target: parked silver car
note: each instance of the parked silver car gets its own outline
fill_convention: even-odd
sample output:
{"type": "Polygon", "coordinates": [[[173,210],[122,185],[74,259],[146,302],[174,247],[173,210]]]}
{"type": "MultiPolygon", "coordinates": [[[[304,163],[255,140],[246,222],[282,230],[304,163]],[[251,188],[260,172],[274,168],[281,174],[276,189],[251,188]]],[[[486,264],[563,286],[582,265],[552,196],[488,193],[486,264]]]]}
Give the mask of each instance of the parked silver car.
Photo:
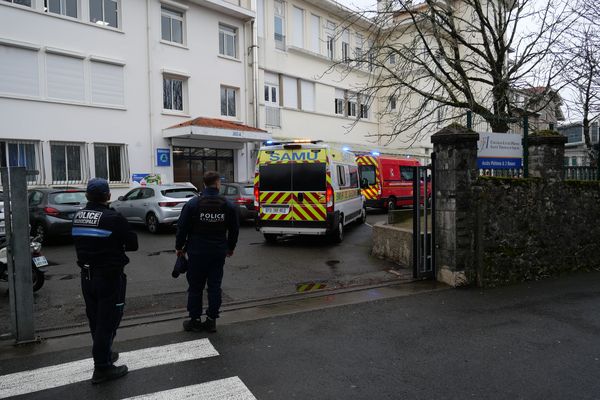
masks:
{"type": "Polygon", "coordinates": [[[125,195],[118,198],[118,200],[111,203],[112,207],[123,215],[130,223],[141,223],[145,224],[149,232],[156,233],[160,230],[161,225],[172,225],[177,223],[182,209],[185,203],[198,194],[195,188],[184,185],[148,185],[132,189],[125,195]]]}

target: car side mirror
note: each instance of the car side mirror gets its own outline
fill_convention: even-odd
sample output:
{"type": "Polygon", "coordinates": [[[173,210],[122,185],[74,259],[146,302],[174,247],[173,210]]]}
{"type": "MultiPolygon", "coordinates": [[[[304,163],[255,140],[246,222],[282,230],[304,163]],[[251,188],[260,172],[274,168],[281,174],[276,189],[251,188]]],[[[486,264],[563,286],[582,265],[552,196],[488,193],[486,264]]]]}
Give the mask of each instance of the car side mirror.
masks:
{"type": "Polygon", "coordinates": [[[123,196],[119,196],[118,199],[118,201],[125,201],[125,197],[123,196]]]}

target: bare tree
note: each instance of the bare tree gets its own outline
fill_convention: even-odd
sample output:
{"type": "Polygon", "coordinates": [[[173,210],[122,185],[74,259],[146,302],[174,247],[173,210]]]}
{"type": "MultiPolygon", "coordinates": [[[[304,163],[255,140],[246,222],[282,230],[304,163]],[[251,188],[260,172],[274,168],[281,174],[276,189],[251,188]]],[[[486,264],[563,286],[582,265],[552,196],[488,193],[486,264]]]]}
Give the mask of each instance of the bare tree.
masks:
{"type": "Polygon", "coordinates": [[[567,101],[569,113],[576,118],[582,121],[584,141],[590,159],[593,165],[598,162],[599,151],[593,148],[592,139],[590,134],[591,128],[591,121],[600,114],[600,31],[594,23],[600,18],[600,5],[597,1],[589,0],[581,0],[573,10],[579,14],[580,19],[568,37],[564,38],[562,43],[563,53],[561,58],[565,68],[563,78],[567,83],[572,95],[567,101]]]}
{"type": "MultiPolygon", "coordinates": [[[[442,122],[455,121],[468,110],[486,121],[495,132],[508,132],[511,119],[517,114],[538,112],[523,106],[515,92],[532,87],[543,88],[532,93],[529,103],[544,108],[544,99],[552,99],[557,87],[553,87],[564,66],[556,61],[558,39],[570,29],[573,21],[567,0],[548,0],[541,4],[533,0],[389,0],[379,2],[378,11],[364,10],[357,18],[372,20],[368,50],[355,53],[338,64],[336,68],[359,68],[373,70],[370,81],[361,91],[371,98],[377,96],[394,102],[397,107],[383,107],[380,113],[393,127],[391,137],[403,133],[413,142],[421,139],[442,122]]],[[[357,23],[352,19],[347,25],[357,23]]]]}

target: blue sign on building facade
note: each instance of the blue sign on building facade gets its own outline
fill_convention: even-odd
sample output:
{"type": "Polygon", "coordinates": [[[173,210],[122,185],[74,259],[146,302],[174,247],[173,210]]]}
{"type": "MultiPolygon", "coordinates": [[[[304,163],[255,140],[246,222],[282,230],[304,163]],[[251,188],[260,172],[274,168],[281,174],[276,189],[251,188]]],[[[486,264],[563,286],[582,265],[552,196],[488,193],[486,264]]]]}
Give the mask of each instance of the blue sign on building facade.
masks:
{"type": "Polygon", "coordinates": [[[157,148],[156,151],[156,165],[160,167],[169,167],[171,164],[171,160],[170,149],[168,148],[157,148]]]}

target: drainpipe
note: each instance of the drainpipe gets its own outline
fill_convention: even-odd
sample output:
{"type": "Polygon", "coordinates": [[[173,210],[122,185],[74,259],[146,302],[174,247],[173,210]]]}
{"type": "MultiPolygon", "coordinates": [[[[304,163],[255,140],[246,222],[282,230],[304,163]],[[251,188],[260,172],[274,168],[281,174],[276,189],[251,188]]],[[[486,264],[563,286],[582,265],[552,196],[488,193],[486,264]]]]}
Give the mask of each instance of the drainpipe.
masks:
{"type": "MultiPolygon", "coordinates": [[[[252,33],[252,41],[251,45],[252,51],[252,61],[253,83],[253,97],[254,119],[254,127],[258,128],[260,127],[259,114],[259,107],[258,94],[260,93],[258,85],[259,85],[259,76],[258,53],[258,30],[257,26],[256,19],[253,19],[251,23],[252,33]]],[[[257,12],[257,6],[256,1],[253,1],[253,10],[257,12]]]]}
{"type": "Polygon", "coordinates": [[[148,77],[147,75],[148,83],[148,96],[149,118],[149,133],[150,137],[151,153],[150,157],[151,161],[151,173],[154,174],[156,162],[155,157],[155,147],[153,129],[153,109],[152,98],[153,94],[152,75],[153,67],[152,69],[151,58],[150,25],[150,0],[146,0],[146,22],[147,26],[146,29],[147,59],[148,77]]]}

